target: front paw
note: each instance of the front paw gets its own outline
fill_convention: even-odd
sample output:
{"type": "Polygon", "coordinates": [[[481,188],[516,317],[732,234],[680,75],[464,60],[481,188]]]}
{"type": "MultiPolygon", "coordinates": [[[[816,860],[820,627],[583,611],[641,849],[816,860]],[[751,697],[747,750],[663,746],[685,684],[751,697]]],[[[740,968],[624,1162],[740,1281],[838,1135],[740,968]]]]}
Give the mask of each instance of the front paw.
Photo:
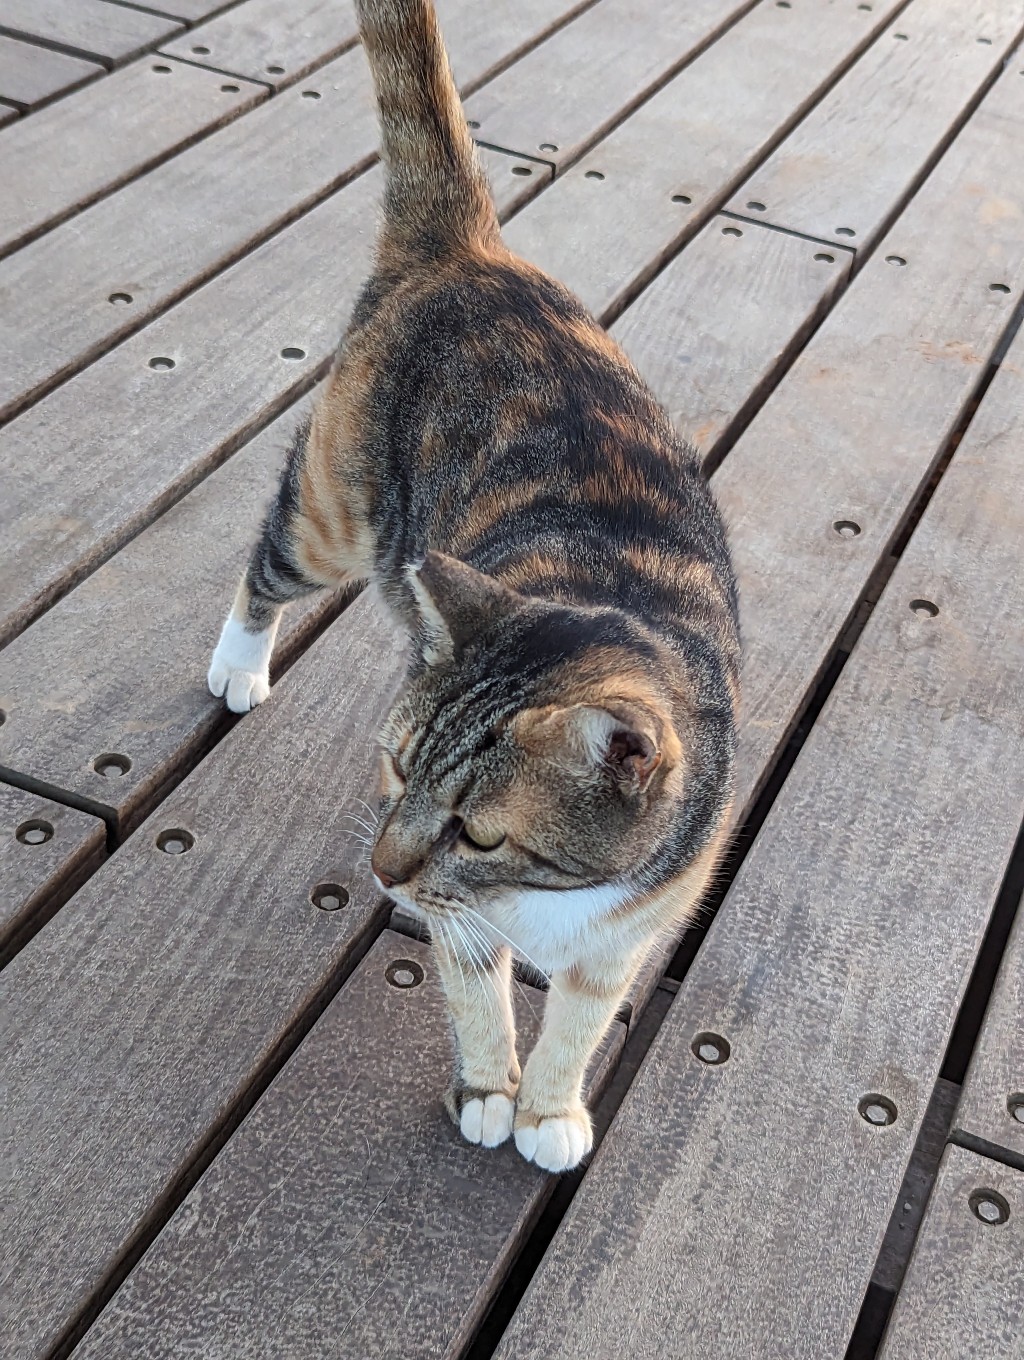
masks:
{"type": "Polygon", "coordinates": [[[212,658],[207,678],[208,687],[215,697],[225,697],[228,709],[236,713],[245,713],[264,701],[270,695],[269,664],[273,641],[271,629],[261,633],[250,633],[235,618],[228,618],[212,658]]]}
{"type": "Polygon", "coordinates": [[[515,1144],[522,1156],[547,1171],[557,1173],[568,1171],[577,1166],[593,1147],[593,1136],[591,1120],[585,1106],[579,1104],[571,1108],[554,1114],[544,1115],[520,1107],[515,1118],[515,1144]]]}
{"type": "Polygon", "coordinates": [[[446,1104],[453,1121],[457,1124],[462,1135],[468,1142],[490,1148],[498,1147],[512,1135],[515,1108],[514,1096],[504,1091],[486,1091],[474,1088],[462,1088],[448,1092],[446,1104]]]}

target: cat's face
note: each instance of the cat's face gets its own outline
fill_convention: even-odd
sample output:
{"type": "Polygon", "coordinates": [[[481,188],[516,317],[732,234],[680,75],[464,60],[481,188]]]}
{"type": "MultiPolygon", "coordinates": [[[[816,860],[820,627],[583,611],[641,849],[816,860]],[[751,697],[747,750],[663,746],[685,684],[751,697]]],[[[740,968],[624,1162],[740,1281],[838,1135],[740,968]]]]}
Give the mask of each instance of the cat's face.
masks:
{"type": "Polygon", "coordinates": [[[380,826],[371,861],[381,887],[432,916],[467,906],[487,916],[489,907],[525,890],[570,890],[622,883],[647,857],[665,831],[686,774],[681,744],[662,700],[625,651],[606,638],[567,656],[558,631],[573,626],[566,612],[525,600],[490,584],[481,587],[448,559],[433,567],[430,601],[418,598],[421,664],[415,666],[382,734],[380,826]]]}

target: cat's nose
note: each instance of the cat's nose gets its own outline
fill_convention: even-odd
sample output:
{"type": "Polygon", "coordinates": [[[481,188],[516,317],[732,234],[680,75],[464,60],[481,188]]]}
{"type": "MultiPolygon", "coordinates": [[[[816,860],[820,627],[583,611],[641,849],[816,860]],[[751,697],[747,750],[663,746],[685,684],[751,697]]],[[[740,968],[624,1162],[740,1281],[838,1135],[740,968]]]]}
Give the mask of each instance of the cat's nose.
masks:
{"type": "Polygon", "coordinates": [[[387,873],[378,869],[374,871],[378,881],[385,890],[389,890],[396,884],[397,880],[387,873]]]}

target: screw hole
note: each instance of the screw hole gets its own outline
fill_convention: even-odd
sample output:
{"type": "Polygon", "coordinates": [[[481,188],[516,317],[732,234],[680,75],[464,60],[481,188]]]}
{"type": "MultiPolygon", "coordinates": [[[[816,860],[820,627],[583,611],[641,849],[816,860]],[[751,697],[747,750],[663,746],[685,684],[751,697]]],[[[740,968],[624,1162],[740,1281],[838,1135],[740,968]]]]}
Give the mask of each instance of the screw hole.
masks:
{"type": "Polygon", "coordinates": [[[910,602],[910,609],[917,615],[923,618],[934,618],[940,613],[939,609],[933,602],[923,599],[915,599],[910,602]]]}
{"type": "Polygon", "coordinates": [[[306,358],[306,351],[298,347],[290,346],[282,349],[280,353],[282,358],[292,361],[298,361],[306,358]]]}
{"type": "Polygon", "coordinates": [[[530,176],[532,173],[532,169],[522,165],[517,165],[512,167],[512,174],[519,176],[530,176]]]}
{"type": "Polygon", "coordinates": [[[1024,1093],[1015,1093],[1008,1097],[1007,1104],[1007,1109],[1011,1118],[1024,1125],[1024,1093]]]}
{"type": "Polygon", "coordinates": [[[908,40],[908,35],[903,33],[894,33],[894,39],[904,41],[908,40]]]}
{"type": "Polygon", "coordinates": [[[546,142],[539,145],[540,150],[548,152],[557,152],[559,148],[557,145],[549,142],[546,142]]]}
{"type": "Polygon", "coordinates": [[[886,1097],[876,1093],[863,1096],[858,1105],[858,1110],[862,1118],[867,1122],[878,1127],[888,1126],[895,1122],[897,1117],[897,1109],[894,1103],[886,1097]]]}
{"type": "Polygon", "coordinates": [[[694,1038],[691,1044],[691,1051],[698,1060],[707,1065],[722,1065],[728,1060],[731,1054],[731,1049],[727,1040],[720,1035],[710,1032],[700,1032],[694,1038]]]}
{"type": "Polygon", "coordinates": [[[978,37],[976,40],[978,44],[985,45],[991,45],[993,41],[989,38],[985,37],[978,37]]]}
{"type": "Polygon", "coordinates": [[[860,525],[853,521],[849,520],[839,520],[833,523],[833,529],[840,537],[849,538],[859,536],[862,531],[860,525]]]}
{"type": "Polygon", "coordinates": [[[175,361],[167,356],[157,356],[149,359],[149,368],[156,370],[169,370],[175,368],[175,361]]]}
{"type": "Polygon", "coordinates": [[[776,7],[784,9],[789,9],[792,7],[790,1],[791,0],[776,0],[776,7]]]}
{"type": "Polygon", "coordinates": [[[321,96],[320,92],[311,89],[302,91],[302,98],[312,100],[319,100],[321,96]]]}
{"type": "Polygon", "coordinates": [[[96,773],[105,778],[116,778],[124,775],[132,768],[132,761],[124,755],[119,753],[103,753],[93,761],[93,769],[96,773]]]}
{"type": "Polygon", "coordinates": [[[845,226],[843,227],[837,227],[835,230],[837,235],[838,234],[845,237],[852,237],[856,235],[856,230],[845,226]]]}
{"type": "Polygon", "coordinates": [[[191,49],[194,54],[203,55],[209,54],[210,48],[204,45],[193,45],[191,49]]]}
{"type": "Polygon", "coordinates": [[[151,67],[153,72],[160,74],[167,74],[171,73],[171,67],[165,64],[156,64],[151,67]]]}
{"type": "Polygon", "coordinates": [[[747,202],[746,206],[749,211],[762,212],[766,210],[766,205],[762,202],[755,200],[747,202]]]}
{"type": "Polygon", "coordinates": [[[480,128],[480,123],[476,120],[467,120],[467,125],[470,129],[477,130],[480,128]]]}
{"type": "Polygon", "coordinates": [[[223,84],[220,88],[222,92],[229,93],[238,93],[241,89],[237,84],[223,84]]]}
{"type": "Polygon", "coordinates": [[[7,714],[4,710],[0,709],[0,726],[2,726],[6,721],[7,714]]]}
{"type": "Polygon", "coordinates": [[[195,839],[187,830],[176,828],[163,831],[158,836],[156,842],[157,848],[168,855],[180,855],[188,852],[195,845],[195,839]]]}
{"type": "Polygon", "coordinates": [[[1003,1196],[994,1190],[983,1189],[973,1192],[969,1197],[969,1206],[976,1217],[986,1225],[993,1226],[1006,1223],[1010,1216],[1009,1205],[1003,1196]]]}
{"type": "Polygon", "coordinates": [[[1002,294],[1009,294],[1011,290],[1010,286],[1003,283],[993,283],[988,286],[990,291],[1002,294]]]}
{"type": "Polygon", "coordinates": [[[594,170],[585,172],[585,177],[592,180],[601,181],[605,180],[605,175],[601,172],[594,170]]]}
{"type": "Polygon", "coordinates": [[[312,904],[321,910],[330,912],[338,910],[346,906],[349,901],[349,892],[338,883],[326,882],[317,885],[311,892],[310,897],[312,904]]]}
{"type": "Polygon", "coordinates": [[[818,252],[813,255],[814,261],[832,263],[835,261],[835,257],[831,254],[824,252],[818,252]]]}
{"type": "Polygon", "coordinates": [[[692,199],[690,196],[683,194],[677,194],[672,196],[671,202],[687,205],[692,204],[692,199]]]}
{"type": "Polygon", "coordinates": [[[266,67],[267,72],[271,74],[278,75],[285,73],[285,67],[277,64],[273,64],[266,67]]]}
{"type": "Polygon", "coordinates": [[[419,964],[411,960],[399,959],[392,962],[385,971],[385,976],[389,984],[398,989],[410,989],[419,985],[424,980],[424,971],[419,964]]]}
{"type": "Polygon", "coordinates": [[[16,838],[20,843],[28,845],[38,845],[49,841],[54,835],[53,825],[41,819],[32,819],[20,825],[15,832],[16,838]]]}
{"type": "Polygon", "coordinates": [[[721,229],[723,235],[735,237],[740,237],[744,234],[741,229],[734,227],[725,227],[721,229]]]}
{"type": "Polygon", "coordinates": [[[108,296],[108,300],[111,304],[120,305],[130,304],[133,300],[132,295],[126,292],[115,292],[108,296]]]}
{"type": "Polygon", "coordinates": [[[857,6],[858,10],[870,12],[872,9],[872,4],[862,3],[857,6]]]}
{"type": "Polygon", "coordinates": [[[884,258],[888,264],[899,267],[905,266],[907,262],[905,258],[897,255],[889,255],[884,258]]]}

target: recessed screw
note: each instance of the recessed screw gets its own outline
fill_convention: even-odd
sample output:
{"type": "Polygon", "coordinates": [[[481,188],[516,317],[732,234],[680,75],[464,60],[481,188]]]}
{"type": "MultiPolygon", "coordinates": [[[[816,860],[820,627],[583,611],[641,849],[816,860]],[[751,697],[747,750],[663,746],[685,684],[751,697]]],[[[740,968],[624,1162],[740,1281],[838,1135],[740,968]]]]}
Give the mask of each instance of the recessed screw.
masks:
{"type": "Polygon", "coordinates": [[[168,855],[181,855],[187,853],[195,845],[195,838],[186,830],[177,828],[164,831],[158,835],[156,842],[157,848],[168,855]]]}
{"type": "Polygon", "coordinates": [[[386,979],[390,985],[398,989],[410,989],[419,985],[424,980],[424,971],[419,964],[411,960],[399,959],[392,962],[385,971],[386,979]]]}
{"type": "Polygon", "coordinates": [[[108,300],[111,304],[118,305],[123,305],[130,304],[133,300],[132,295],[126,292],[115,292],[109,295],[108,300]]]}
{"type": "Polygon", "coordinates": [[[766,210],[766,206],[763,202],[755,200],[747,202],[746,206],[748,210],[758,212],[763,212],[766,210]]]}
{"type": "Polygon", "coordinates": [[[826,252],[818,252],[814,254],[813,259],[817,262],[833,263],[836,259],[833,255],[826,252]]]}
{"type": "Polygon", "coordinates": [[[300,361],[306,357],[306,351],[301,348],[293,346],[289,346],[281,350],[281,357],[287,360],[294,361],[300,361]]]}
{"type": "Polygon", "coordinates": [[[169,370],[175,368],[175,362],[172,358],[165,356],[155,356],[149,360],[149,367],[154,370],[169,370]]]}
{"type": "Polygon", "coordinates": [[[979,1220],[987,1225],[998,1225],[1007,1222],[1010,1216],[1010,1210],[1008,1204],[1002,1195],[995,1191],[987,1189],[974,1191],[969,1197],[969,1204],[972,1211],[979,1220]]]}
{"type": "Polygon", "coordinates": [[[1008,1098],[1007,1107],[1010,1117],[1019,1123],[1024,1124],[1024,1093],[1015,1093],[1008,1098]]]}
{"type": "Polygon", "coordinates": [[[548,152],[557,152],[559,148],[557,145],[549,142],[546,142],[539,145],[540,150],[548,152]]]}
{"type": "Polygon", "coordinates": [[[863,1097],[858,1104],[858,1110],[862,1118],[867,1122],[878,1127],[888,1126],[895,1122],[897,1115],[897,1110],[895,1104],[885,1096],[876,1093],[872,1093],[863,1097]]]}
{"type": "Polygon", "coordinates": [[[691,1051],[698,1060],[707,1065],[721,1065],[727,1061],[731,1053],[730,1045],[724,1037],[711,1032],[701,1032],[696,1035],[691,1044],[691,1051]]]}
{"type": "Polygon", "coordinates": [[[679,204],[688,205],[692,203],[692,197],[681,193],[673,195],[671,201],[679,204]]]}
{"type": "Polygon", "coordinates": [[[96,758],[93,763],[93,768],[96,773],[105,778],[115,778],[125,775],[131,768],[131,759],[119,753],[104,753],[96,758]]]}
{"type": "Polygon", "coordinates": [[[939,612],[939,608],[933,602],[923,599],[915,599],[910,602],[910,609],[918,616],[922,618],[933,618],[937,616],[939,612]]]}
{"type": "Polygon", "coordinates": [[[905,258],[894,254],[885,257],[887,263],[894,266],[899,267],[905,266],[907,262],[905,258]]]}
{"type": "Polygon", "coordinates": [[[54,829],[51,824],[41,819],[32,819],[19,826],[15,831],[16,838],[20,843],[28,845],[39,845],[48,841],[54,836],[54,829]]]}
{"type": "Polygon", "coordinates": [[[349,901],[349,892],[339,884],[331,882],[326,882],[316,885],[310,895],[310,900],[318,909],[329,912],[338,910],[346,906],[349,901]]]}
{"type": "Polygon", "coordinates": [[[860,525],[853,521],[849,520],[837,520],[832,526],[835,533],[841,537],[848,538],[859,536],[862,531],[860,525]]]}

